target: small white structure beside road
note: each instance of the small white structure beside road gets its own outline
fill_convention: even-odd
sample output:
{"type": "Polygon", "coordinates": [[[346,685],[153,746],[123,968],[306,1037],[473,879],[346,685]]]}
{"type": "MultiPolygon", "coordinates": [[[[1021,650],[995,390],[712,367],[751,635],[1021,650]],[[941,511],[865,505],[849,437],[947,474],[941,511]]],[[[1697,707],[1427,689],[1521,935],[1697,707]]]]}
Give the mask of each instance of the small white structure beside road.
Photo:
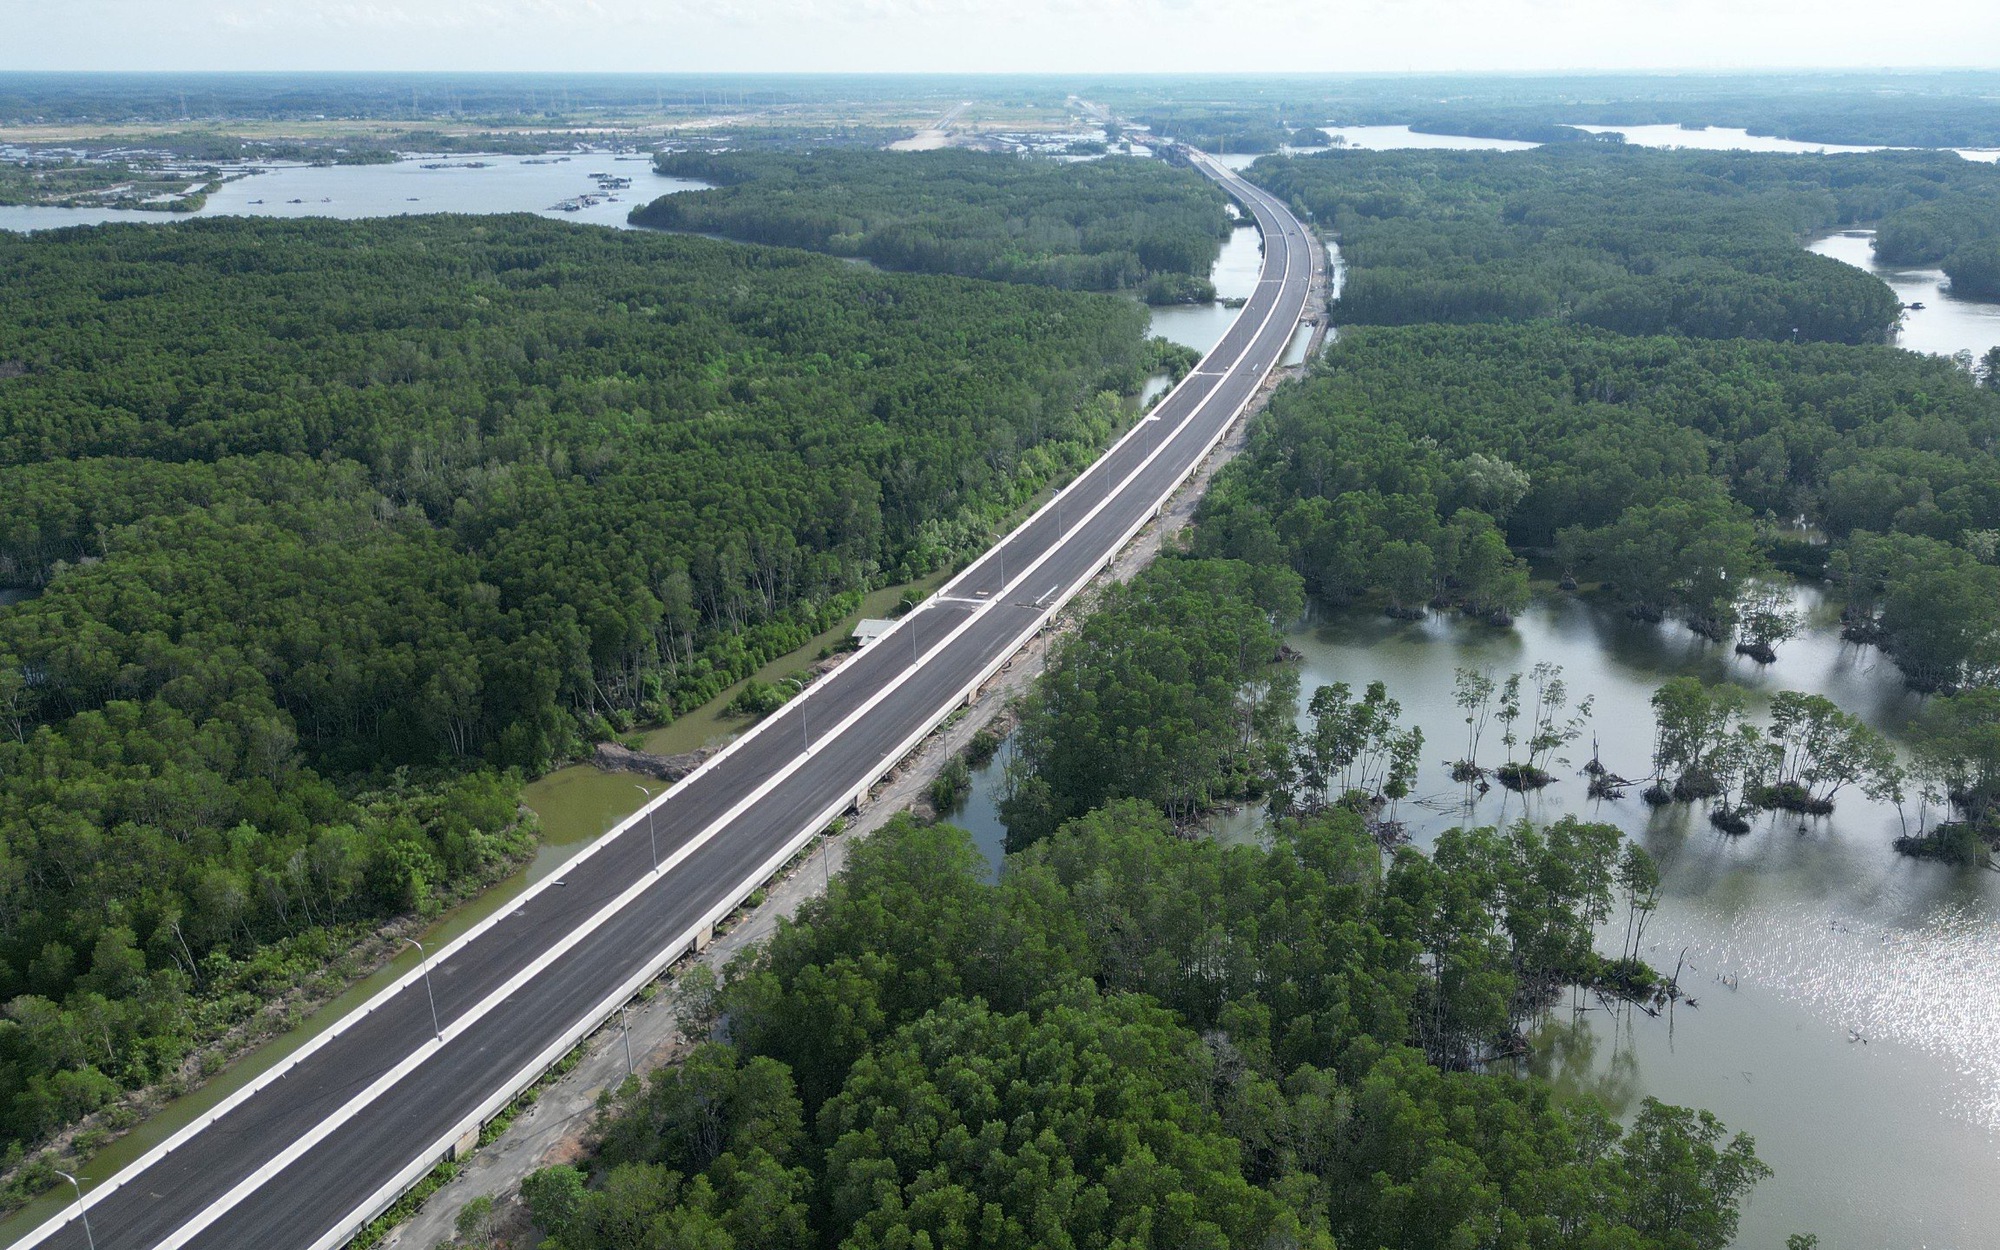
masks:
{"type": "Polygon", "coordinates": [[[860,646],[865,648],[891,629],[894,621],[876,618],[865,618],[858,622],[853,631],[852,636],[860,646]]]}

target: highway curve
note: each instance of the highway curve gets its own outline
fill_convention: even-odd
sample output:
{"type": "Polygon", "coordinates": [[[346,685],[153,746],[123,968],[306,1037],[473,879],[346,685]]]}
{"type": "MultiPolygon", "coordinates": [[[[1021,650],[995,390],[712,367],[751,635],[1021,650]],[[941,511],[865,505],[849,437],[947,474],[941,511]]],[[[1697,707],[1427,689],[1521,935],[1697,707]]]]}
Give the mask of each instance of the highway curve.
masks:
{"type": "MultiPolygon", "coordinates": [[[[1284,352],[1309,298],[1312,256],[1303,228],[1279,202],[1198,156],[1195,163],[1255,215],[1265,242],[1260,284],[1220,343],[1143,421],[1055,499],[885,635],[502,912],[431,957],[440,1039],[416,972],[87,1195],[89,1220],[98,1250],[336,1248],[670,960],[848,806],[1026,640],[1139,529],[1213,447],[1284,352]]],[[[85,1250],[86,1235],[73,1204],[15,1244],[85,1250]]]]}

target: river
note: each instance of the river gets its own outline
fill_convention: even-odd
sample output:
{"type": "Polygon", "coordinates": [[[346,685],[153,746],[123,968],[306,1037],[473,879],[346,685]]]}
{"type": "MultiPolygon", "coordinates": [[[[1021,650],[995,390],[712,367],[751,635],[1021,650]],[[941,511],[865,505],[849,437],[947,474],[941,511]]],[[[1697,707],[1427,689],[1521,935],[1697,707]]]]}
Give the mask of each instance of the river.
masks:
{"type": "Polygon", "coordinates": [[[1878,264],[1873,257],[1873,230],[1838,231],[1810,243],[1810,250],[1871,272],[1888,284],[1906,307],[1893,343],[1910,350],[1945,355],[1968,350],[1977,358],[2000,343],[2000,303],[1962,298],[1952,294],[1945,274],[1939,269],[1905,269],[1878,264]],[[1922,309],[1909,308],[1920,302],[1922,309]]]}
{"type": "Polygon", "coordinates": [[[171,214],[109,209],[0,206],[0,229],[34,230],[109,222],[161,223],[193,217],[228,215],[354,219],[422,213],[477,213],[524,212],[592,224],[625,227],[628,211],[663,194],[703,187],[703,183],[655,174],[650,157],[606,152],[538,156],[492,155],[410,156],[392,164],[333,166],[281,165],[257,166],[258,172],[224,183],[195,214],[171,214]],[[632,187],[608,192],[615,197],[569,212],[554,206],[598,191],[593,172],[632,179],[632,187]]]}
{"type": "Polygon", "coordinates": [[[1399,149],[1516,151],[1529,150],[1540,145],[1533,142],[1462,135],[1415,132],[1407,125],[1369,125],[1329,126],[1321,128],[1342,147],[1355,150],[1395,150],[1399,149]]]}
{"type": "MultiPolygon", "coordinates": [[[[1332,146],[1284,147],[1284,155],[1307,156],[1333,150],[1380,151],[1412,149],[1468,151],[1525,151],[1541,145],[1531,142],[1461,135],[1415,132],[1407,125],[1362,125],[1344,126],[1328,125],[1320,128],[1338,143],[1332,146]]],[[[1221,154],[1213,158],[1217,163],[1233,170],[1242,171],[1259,159],[1259,154],[1221,154]]]]}
{"type": "Polygon", "coordinates": [[[1255,291],[1262,264],[1261,236],[1253,224],[1239,224],[1226,240],[1209,276],[1218,298],[1209,303],[1153,306],[1150,332],[1205,353],[1217,343],[1235,319],[1239,309],[1231,304],[1247,299],[1255,291]]]}
{"type": "MultiPolygon", "coordinates": [[[[1663,869],[1663,904],[1648,929],[1647,958],[1669,969],[1684,949],[1691,968],[1683,977],[1699,1006],[1660,1020],[1631,1012],[1563,1013],[1540,1032],[1535,1067],[1565,1091],[1590,1090],[1626,1114],[1645,1096],[1712,1109],[1733,1129],[1750,1132],[1776,1175],[1759,1187],[1745,1211],[1739,1245],[1776,1246],[1792,1231],[1815,1231],[1826,1249],[1892,1246],[1967,1248],[1991,1244],[2000,1206],[1989,1185],[2000,1156],[2000,876],[1901,858],[1889,844],[1901,826],[1896,810],[1848,793],[1831,820],[1766,817],[1746,838],[1727,838],[1685,808],[1651,812],[1635,799],[1591,804],[1572,774],[1529,806],[1498,789],[1466,811],[1443,765],[1463,728],[1450,696],[1453,668],[1462,665],[1521,672],[1544,659],[1563,665],[1575,693],[1596,695],[1592,730],[1608,767],[1630,776],[1646,771],[1652,741],[1647,699],[1663,680],[1685,672],[1767,693],[1784,687],[1821,693],[1894,734],[1919,706],[1881,655],[1842,643],[1813,591],[1798,592],[1817,624],[1765,671],[1676,626],[1638,624],[1565,595],[1541,597],[1510,632],[1440,617],[1406,624],[1364,610],[1329,613],[1294,630],[1292,645],[1304,654],[1302,696],[1322,682],[1383,680],[1428,738],[1420,796],[1402,809],[1419,846],[1461,821],[1481,823],[1574,810],[1615,824],[1652,851],[1663,869]]],[[[2000,345],[2000,305],[1951,297],[1940,272],[1893,270],[1873,264],[1868,231],[1821,238],[1811,249],[1879,274],[1908,305],[1897,342],[1908,349],[1945,354],[2000,345]]],[[[955,816],[999,868],[1005,833],[997,815],[1011,743],[975,779],[955,816]]],[[[1712,132],[1704,146],[1804,151],[1786,141],[1712,132]]],[[[1244,811],[1217,822],[1217,837],[1254,839],[1261,817],[1244,811]]],[[[1635,143],[1667,139],[1638,127],[1635,143]]]]}
{"type": "MultiPolygon", "coordinates": [[[[1739,1245],[1778,1246],[1789,1232],[1816,1231],[1827,1250],[1883,1246],[1961,1248],[1990,1245],[2000,1203],[1990,1185],[2000,1146],[2000,876],[1907,860],[1890,849],[1900,823],[1894,809],[1845,792],[1831,820],[1766,817],[1744,838],[1725,837],[1684,807],[1652,812],[1638,800],[1587,802],[1578,770],[1596,737],[1606,766],[1629,777],[1647,771],[1652,732],[1646,703],[1661,681],[1681,673],[1738,683],[1761,695],[1787,688],[1823,693],[1885,730],[1898,731],[1918,706],[1886,659],[1840,641],[1815,593],[1798,592],[1817,625],[1765,671],[1677,626],[1640,624],[1565,595],[1540,597],[1511,631],[1439,616],[1410,624],[1361,609],[1326,613],[1295,628],[1290,644],[1302,653],[1302,701],[1318,683],[1383,681],[1426,735],[1423,774],[1401,813],[1419,847],[1459,823],[1492,824],[1571,811],[1616,824],[1658,858],[1664,879],[1661,907],[1647,929],[1646,958],[1669,971],[1685,950],[1683,982],[1698,1005],[1658,1019],[1631,1012],[1561,1012],[1540,1032],[1535,1067],[1565,1091],[1591,1090],[1623,1114],[1645,1096],[1714,1110],[1732,1129],[1751,1133],[1776,1176],[1759,1187],[1745,1212],[1739,1245]],[[1597,711],[1557,785],[1529,802],[1497,788],[1467,808],[1443,761],[1457,753],[1464,726],[1450,694],[1456,666],[1522,672],[1543,659],[1562,665],[1574,696],[1595,695],[1597,711]]],[[[997,864],[1004,834],[997,813],[1009,748],[1003,748],[954,817],[997,864]]],[[[1216,821],[1216,837],[1254,841],[1262,818],[1252,810],[1216,821]]]]}
{"type": "MultiPolygon", "coordinates": [[[[1676,124],[1616,125],[1577,124],[1573,128],[1596,134],[1615,133],[1622,135],[1627,143],[1645,147],[1803,154],[1862,153],[1885,150],[1884,146],[1821,143],[1750,134],[1747,130],[1727,127],[1685,128],[1676,124]]],[[[1952,149],[1965,159],[1986,162],[2000,161],[2000,149],[1952,149]]]]}

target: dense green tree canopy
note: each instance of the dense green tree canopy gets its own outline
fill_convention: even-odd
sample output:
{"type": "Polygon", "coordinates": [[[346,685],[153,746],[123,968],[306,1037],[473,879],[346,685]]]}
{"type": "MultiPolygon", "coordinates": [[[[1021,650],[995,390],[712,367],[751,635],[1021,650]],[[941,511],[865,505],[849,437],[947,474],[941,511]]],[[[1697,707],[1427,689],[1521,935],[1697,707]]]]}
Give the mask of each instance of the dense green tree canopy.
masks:
{"type": "Polygon", "coordinates": [[[1781,523],[1802,517],[1832,538],[1831,565],[1848,599],[1850,627],[1889,649],[1916,686],[1989,683],[2000,670],[2000,579],[1991,538],[2000,525],[2000,398],[1948,361],[1885,348],[1636,338],[1542,322],[1525,326],[1366,328],[1345,333],[1305,384],[1280,391],[1252,426],[1248,455],[1222,472],[1203,505],[1196,550],[1249,561],[1286,561],[1315,595],[1340,601],[1374,593],[1397,602],[1484,603],[1494,578],[1522,577],[1508,546],[1554,553],[1574,575],[1604,580],[1615,599],[1641,616],[1672,615],[1717,636],[1734,624],[1753,578],[1773,562],[1814,574],[1827,567],[1828,550],[1792,538],[1781,523]]]}
{"type": "Polygon", "coordinates": [[[1884,263],[1908,266],[1939,266],[1947,273],[1954,294],[1969,298],[2000,299],[2000,202],[1996,202],[1993,185],[1957,191],[1890,213],[1879,225],[1874,246],[1876,258],[1884,263]]]}
{"type": "Polygon", "coordinates": [[[804,256],[684,239],[579,230],[532,219],[431,219],[369,223],[198,222],[170,231],[107,229],[0,241],[13,280],[0,307],[21,374],[0,382],[0,556],[16,583],[51,583],[47,595],[6,614],[0,643],[33,672],[28,720],[57,719],[114,697],[151,698],[185,671],[220,667],[179,696],[192,709],[259,693],[285,710],[309,751],[355,765],[483,756],[536,764],[560,744],[562,716],[698,702],[759,628],[812,622],[835,594],[936,567],[973,546],[1003,513],[1103,441],[1116,414],[1102,394],[1137,384],[1144,313],[1119,302],[1008,287],[881,276],[804,256]]]}
{"type": "Polygon", "coordinates": [[[0,238],[0,575],[45,592],[0,615],[0,1118],[0,1136],[15,1142],[59,1126],[124,1087],[153,1080],[387,916],[432,908],[522,855],[533,831],[517,815],[518,776],[640,717],[671,718],[840,618],[866,588],[938,568],[977,548],[1009,512],[1104,444],[1151,360],[1143,310],[1125,300],[956,279],[878,274],[803,253],[514,218],[430,217],[369,222],[217,220],[0,238]]]}
{"type": "Polygon", "coordinates": [[[1297,580],[1290,572],[1231,561],[1163,559],[1107,594],[1076,635],[1063,643],[1024,710],[1018,750],[1026,772],[1005,806],[1011,843],[1022,846],[1050,832],[1062,821],[1116,797],[1146,797],[1183,822],[1208,808],[1213,800],[1258,776],[1267,744],[1288,728],[1296,685],[1288,670],[1273,668],[1282,625],[1296,618],[1303,605],[1297,580]]]}
{"type": "Polygon", "coordinates": [[[862,845],[829,896],[732,971],[720,997],[728,1038],[624,1091],[604,1121],[591,1175],[569,1166],[536,1173],[522,1191],[556,1250],[624,1250],[637,1245],[1066,1247],[1489,1246],[1706,1250],[1728,1244],[1747,1189],[1766,1173],[1747,1138],[1729,1138],[1711,1116],[1646,1102],[1626,1132],[1592,1103],[1553,1103],[1545,1086],[1505,1074],[1461,1070],[1466,1048],[1506,1028],[1518,994],[1552,969],[1569,969],[1608,902],[1610,829],[1570,823],[1544,837],[1527,830],[1469,832],[1432,862],[1406,852],[1387,870],[1351,812],[1279,825],[1270,850],[1174,838],[1157,809],[1131,801],[1087,814],[1013,859],[999,885],[987,885],[966,835],[901,819],[862,845]]]}
{"type": "Polygon", "coordinates": [[[1799,247],[1812,231],[1874,220],[1952,195],[1991,195],[2000,187],[2000,171],[1947,154],[1892,153],[1836,157],[1648,150],[1594,142],[1556,145],[1530,152],[1336,151],[1308,157],[1264,158],[1250,176],[1300,205],[1338,235],[1350,271],[1340,303],[1341,319],[1375,325],[1561,318],[1633,334],[1678,333],[1707,338],[1809,339],[1848,343],[1882,342],[1899,309],[1892,291],[1869,274],[1799,247]]]}
{"type": "Polygon", "coordinates": [[[1884,216],[1878,228],[1875,243],[1876,258],[1888,264],[1912,266],[1942,264],[1964,247],[2000,235],[2000,206],[1993,201],[1991,185],[1958,189],[1902,207],[1884,216]]]}
{"type": "Polygon", "coordinates": [[[668,195],[632,212],[634,223],[667,229],[720,233],[735,238],[864,258],[886,267],[1094,290],[1141,288],[1158,276],[1204,281],[1230,228],[1224,194],[1197,172],[1151,160],[1123,157],[1071,162],[954,150],[908,153],[840,150],[802,153],[673,153],[656,158],[660,172],[717,183],[716,190],[668,195]]]}
{"type": "Polygon", "coordinates": [[[1291,139],[1277,107],[1246,107],[1237,103],[1217,102],[1158,106],[1139,114],[1135,120],[1149,127],[1154,134],[1215,153],[1236,154],[1276,152],[1291,139]]]}

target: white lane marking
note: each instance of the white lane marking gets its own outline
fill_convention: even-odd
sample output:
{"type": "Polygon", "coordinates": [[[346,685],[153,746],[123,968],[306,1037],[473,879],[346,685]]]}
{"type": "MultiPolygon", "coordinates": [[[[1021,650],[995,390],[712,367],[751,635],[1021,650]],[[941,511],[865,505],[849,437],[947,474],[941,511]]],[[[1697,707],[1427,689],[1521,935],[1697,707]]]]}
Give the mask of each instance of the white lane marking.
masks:
{"type": "MultiPolygon", "coordinates": [[[[1143,528],[1151,513],[1173,493],[1185,479],[1186,472],[1176,475],[1163,494],[1153,507],[1146,509],[1115,545],[1113,549],[1122,548],[1139,529],[1143,528]]],[[[1204,445],[1203,449],[1190,463],[1187,471],[1191,472],[1221,439],[1236,417],[1255,395],[1255,387],[1250,394],[1241,399],[1232,411],[1230,420],[1223,423],[1204,445]]],[[[1031,635],[1044,624],[1055,609],[1051,609],[1044,612],[1029,629],[1021,632],[1015,639],[1012,645],[1004,649],[997,657],[993,665],[989,665],[988,674],[1031,635]]],[[[1147,469],[1151,464],[1164,450],[1164,443],[1137,468],[1119,483],[1115,495],[1122,495],[1137,477],[1147,469]]],[[[1040,556],[1031,566],[1031,570],[1055,555],[1060,550],[1067,545],[1067,535],[1040,556]]],[[[1277,301],[1273,305],[1259,325],[1257,332],[1252,336],[1253,342],[1265,332],[1277,311],[1277,301]]],[[[348,1217],[347,1223],[358,1227],[360,1221],[366,1218],[368,1203],[348,1217]]],[[[1095,560],[1091,567],[1085,570],[1071,590],[1072,595],[1095,573],[1095,560]]],[[[901,748],[892,752],[888,759],[893,760],[922,736],[923,729],[921,728],[901,748]]],[[[1184,431],[1187,425],[1206,405],[1206,397],[1189,415],[1188,419],[1175,431],[1176,435],[1184,431]]],[[[963,630],[971,625],[972,621],[968,620],[959,630],[955,630],[941,647],[950,645],[963,630]]],[[[1088,515],[1093,516],[1111,503],[1111,499],[1105,499],[1088,515]]],[[[1288,248],[1286,263],[1286,271],[1289,276],[1292,259],[1288,248]]],[[[779,857],[770,862],[775,863],[784,857],[785,852],[781,851],[779,857]]],[[[914,668],[904,675],[912,675],[917,670],[914,668]]],[[[843,723],[838,729],[843,732],[847,724],[843,723]]],[[[941,648],[932,648],[934,653],[941,648]]],[[[812,831],[808,827],[807,837],[812,831]]],[[[982,611],[975,615],[984,615],[982,611]]],[[[837,810],[837,805],[832,810],[837,810]]]]}
{"type": "MultiPolygon", "coordinates": [[[[942,588],[940,594],[947,593],[967,579],[987,560],[994,557],[1007,543],[1024,534],[1056,504],[1052,497],[1027,518],[1002,541],[989,548],[942,588]]],[[[1223,350],[1229,331],[1225,330],[1215,345],[1188,373],[1154,404],[1153,411],[1157,416],[1201,375],[1215,373],[1207,367],[1223,350]]],[[[1132,426],[1088,467],[1071,485],[1080,484],[1101,466],[1106,465],[1125,444],[1139,436],[1146,423],[1136,420],[1132,426]]],[[[1183,427],[1194,418],[1205,404],[1205,398],[1194,406],[1176,428],[1183,427]]],[[[1224,376],[1242,362],[1245,353],[1249,350],[1247,346],[1237,352],[1228,368],[1220,371],[1224,376]]],[[[1233,178],[1211,174],[1219,182],[1226,186],[1234,182],[1233,178]]],[[[1291,268],[1291,249],[1288,245],[1285,265],[1288,276],[1291,268]]],[[[1259,327],[1259,335],[1269,320],[1269,313],[1259,327]]],[[[1241,320],[1240,316],[1231,322],[1232,331],[1241,320]]],[[[1257,221],[1260,231],[1264,230],[1262,222],[1257,221]]]]}
{"type": "MultiPolygon", "coordinates": [[[[790,756],[786,764],[678,849],[654,871],[633,884],[446,1027],[441,1038],[429,1039],[377,1080],[244,1179],[161,1243],[158,1250],[178,1250],[267,1182],[344,1125],[449,1042],[480,1022],[516,991],[597,930],[805,765],[811,753],[790,756]]],[[[819,738],[820,748],[837,739],[920,671],[926,658],[951,645],[999,602],[985,602],[908,668],[900,670],[861,705],[819,738]]],[[[1122,497],[1132,480],[1144,472],[1207,406],[1214,393],[1204,397],[1168,437],[1107,497],[1089,509],[1078,530],[1122,497]]],[[[1009,586],[1030,575],[1079,537],[1074,529],[1043,551],[1009,586]]],[[[1252,339],[1260,336],[1278,309],[1275,301],[1252,339]]]]}
{"type": "MultiPolygon", "coordinates": [[[[528,982],[600,928],[806,764],[808,754],[795,754],[776,772],[668,857],[658,869],[645,875],[444,1028],[441,1036],[429,1039],[331,1115],[321,1121],[162,1241],[156,1250],[179,1250],[274,1176],[339,1129],[430,1057],[482,1020],[528,982]]],[[[819,739],[817,748],[837,739],[923,669],[921,657],[917,665],[903,669],[819,739]]],[[[953,644],[959,636],[982,620],[990,603],[955,627],[943,640],[934,645],[925,657],[953,644]]]]}
{"type": "MultiPolygon", "coordinates": [[[[806,762],[806,756],[792,756],[789,763],[759,786],[755,792],[693,838],[655,872],[644,877],[592,917],[470,1011],[459,1017],[443,1031],[454,1038],[484,1017],[519,986],[595,930],[714,835],[806,762]]],[[[328,1136],[446,1043],[432,1037],[334,1115],[321,1122],[303,1138],[235,1187],[160,1246],[162,1250],[176,1250],[316,1143],[328,1136]]],[[[366,1008],[349,1016],[224,1101],[206,1118],[193,1122],[89,1194],[82,1206],[93,1206],[188,1139],[294,1067],[394,995],[421,979],[421,969],[412,971],[371,999],[366,1008]]],[[[782,718],[782,712],[752,727],[677,785],[633,813],[623,824],[564,863],[559,872],[529,888],[516,898],[514,910],[495,913],[441,950],[432,962],[441,964],[501,920],[520,913],[527,901],[544,890],[562,884],[570,869],[637,825],[643,817],[674,795],[685,792],[686,783],[721,762],[782,718]]],[[[858,709],[820,739],[821,745],[834,739],[922,668],[930,656],[951,645],[1001,599],[986,600],[942,641],[923,653],[912,667],[902,670],[858,709]]],[[[1215,395],[1215,389],[1204,395],[1166,437],[1079,522],[1079,529],[1122,496],[1131,483],[1151,466],[1206,408],[1215,395]]],[[[34,1230],[17,1244],[24,1250],[39,1243],[75,1218],[75,1206],[34,1230]]],[[[1041,553],[1009,586],[1029,575],[1070,544],[1077,531],[1072,529],[1041,553]]],[[[1234,358],[1238,366],[1267,328],[1282,302],[1275,299],[1248,343],[1234,358]]],[[[1054,503],[1053,498],[1002,541],[1017,539],[1054,503]]],[[[1137,423],[1091,467],[1105,464],[1117,448],[1140,431],[1137,423]]],[[[829,684],[831,680],[813,685],[785,706],[792,707],[829,684]]],[[[893,625],[889,633],[914,621],[918,614],[913,612],[893,625]]],[[[997,544],[956,579],[955,584],[1001,545],[997,544]]],[[[1292,248],[1287,247],[1284,269],[1287,280],[1292,266],[1292,248]]],[[[1185,475],[1179,475],[1166,491],[1169,497],[1185,475]]],[[[1190,471],[1205,456],[1205,452],[1190,465],[1190,471]]],[[[1250,400],[1247,395],[1236,411],[1250,400]]]]}

